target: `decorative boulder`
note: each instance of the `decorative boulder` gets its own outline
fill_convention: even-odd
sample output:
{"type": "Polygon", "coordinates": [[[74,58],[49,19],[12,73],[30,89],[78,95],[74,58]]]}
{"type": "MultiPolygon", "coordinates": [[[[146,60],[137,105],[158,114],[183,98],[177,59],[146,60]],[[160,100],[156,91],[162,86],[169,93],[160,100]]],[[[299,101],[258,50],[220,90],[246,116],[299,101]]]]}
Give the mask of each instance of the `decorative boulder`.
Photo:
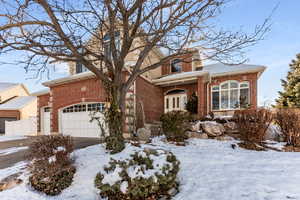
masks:
{"type": "Polygon", "coordinates": [[[284,137],[280,130],[280,127],[276,125],[271,124],[268,129],[266,133],[265,140],[271,140],[279,142],[283,142],[284,141],[284,137]]]}
{"type": "Polygon", "coordinates": [[[224,124],[224,127],[227,132],[238,132],[238,128],[235,122],[228,122],[224,124]]]}
{"type": "Polygon", "coordinates": [[[233,138],[229,136],[224,135],[222,136],[218,136],[214,139],[221,141],[229,141],[233,140],[233,138]]]}
{"type": "Polygon", "coordinates": [[[208,139],[208,135],[206,133],[202,133],[189,131],[187,132],[186,133],[189,138],[191,138],[206,139],[208,139]]]}
{"type": "Polygon", "coordinates": [[[140,128],[139,130],[138,128],[137,135],[138,139],[142,142],[149,142],[150,140],[151,134],[151,130],[144,128],[140,128]]]}
{"type": "Polygon", "coordinates": [[[23,183],[23,180],[22,180],[18,178],[22,173],[17,173],[12,175],[11,175],[0,181],[0,192],[6,190],[11,189],[17,186],[22,183],[23,183]]]}
{"type": "Polygon", "coordinates": [[[192,123],[190,125],[189,130],[193,132],[196,132],[201,131],[201,123],[203,122],[200,121],[196,121],[198,122],[192,123]]]}
{"type": "Polygon", "coordinates": [[[223,135],[225,131],[225,129],[223,125],[218,123],[214,121],[205,121],[204,123],[203,121],[201,125],[203,129],[208,135],[209,136],[214,137],[223,135]]]}

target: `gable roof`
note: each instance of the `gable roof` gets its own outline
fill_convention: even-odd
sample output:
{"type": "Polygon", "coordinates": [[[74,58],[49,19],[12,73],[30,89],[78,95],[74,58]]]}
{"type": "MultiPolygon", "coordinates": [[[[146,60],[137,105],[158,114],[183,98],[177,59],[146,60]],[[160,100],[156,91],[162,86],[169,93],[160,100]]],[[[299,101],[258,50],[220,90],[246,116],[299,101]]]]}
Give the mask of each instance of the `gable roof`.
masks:
{"type": "Polygon", "coordinates": [[[16,97],[2,104],[0,104],[0,110],[17,110],[21,109],[27,105],[28,104],[37,99],[37,97],[31,96],[22,96],[20,97],[16,97]]]}
{"type": "Polygon", "coordinates": [[[21,86],[25,91],[29,96],[30,94],[27,88],[24,84],[17,83],[1,82],[0,83],[0,92],[2,92],[15,87],[17,86],[21,86]]]}
{"type": "Polygon", "coordinates": [[[1,82],[0,83],[0,92],[4,91],[8,89],[16,86],[20,84],[15,83],[1,82]]]}
{"type": "Polygon", "coordinates": [[[185,80],[195,80],[200,76],[207,76],[214,77],[230,75],[234,75],[248,73],[259,73],[258,76],[260,76],[266,68],[266,67],[259,65],[242,64],[238,65],[227,65],[220,63],[216,63],[218,64],[212,64],[204,66],[202,70],[196,71],[185,72],[174,74],[169,75],[153,80],[154,84],[161,85],[166,84],[170,82],[173,82],[185,80]]]}

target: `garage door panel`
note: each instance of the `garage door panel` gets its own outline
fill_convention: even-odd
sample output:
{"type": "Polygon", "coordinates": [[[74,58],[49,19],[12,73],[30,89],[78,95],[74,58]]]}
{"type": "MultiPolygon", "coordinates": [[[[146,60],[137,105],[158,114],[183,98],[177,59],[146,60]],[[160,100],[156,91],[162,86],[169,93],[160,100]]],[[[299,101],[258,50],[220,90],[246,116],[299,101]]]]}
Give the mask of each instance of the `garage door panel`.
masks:
{"type": "MultiPolygon", "coordinates": [[[[90,111],[73,112],[69,110],[61,112],[60,111],[61,121],[61,130],[62,134],[77,137],[100,137],[101,135],[101,130],[99,126],[98,125],[97,121],[91,121],[90,111]]],[[[88,107],[88,105],[85,106],[88,107]]]]}

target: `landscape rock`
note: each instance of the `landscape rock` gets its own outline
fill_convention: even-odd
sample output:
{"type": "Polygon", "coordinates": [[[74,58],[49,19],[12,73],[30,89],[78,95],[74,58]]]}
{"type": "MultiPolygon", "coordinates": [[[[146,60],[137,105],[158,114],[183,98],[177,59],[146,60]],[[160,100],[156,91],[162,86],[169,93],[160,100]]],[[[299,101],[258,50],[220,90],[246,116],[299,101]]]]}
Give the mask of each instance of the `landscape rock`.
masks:
{"type": "Polygon", "coordinates": [[[23,184],[23,180],[22,180],[18,178],[21,174],[22,173],[18,173],[11,175],[0,181],[0,192],[6,190],[11,189],[21,184],[22,182],[23,184]]]}
{"type": "Polygon", "coordinates": [[[233,140],[233,138],[229,136],[223,135],[225,136],[218,136],[214,139],[216,139],[220,141],[229,141],[233,140]]]}
{"type": "Polygon", "coordinates": [[[189,130],[193,132],[201,131],[201,123],[203,122],[200,121],[196,121],[198,122],[190,123],[189,130]]]}
{"type": "Polygon", "coordinates": [[[224,124],[224,127],[227,132],[238,132],[238,128],[235,122],[228,122],[224,124]]]}
{"type": "Polygon", "coordinates": [[[151,130],[145,128],[141,128],[137,130],[137,136],[139,140],[139,141],[144,142],[150,142],[151,134],[151,130]]]}
{"type": "Polygon", "coordinates": [[[282,134],[279,126],[271,124],[268,129],[266,133],[265,140],[271,140],[279,142],[283,142],[284,141],[284,137],[283,134],[282,134]]]}
{"type": "Polygon", "coordinates": [[[208,139],[208,135],[205,133],[195,132],[189,131],[185,133],[187,134],[189,138],[193,138],[204,139],[208,139]]]}
{"type": "Polygon", "coordinates": [[[223,125],[218,123],[214,121],[206,121],[201,123],[201,126],[207,135],[213,137],[220,136],[224,134],[225,130],[225,129],[223,125]]]}

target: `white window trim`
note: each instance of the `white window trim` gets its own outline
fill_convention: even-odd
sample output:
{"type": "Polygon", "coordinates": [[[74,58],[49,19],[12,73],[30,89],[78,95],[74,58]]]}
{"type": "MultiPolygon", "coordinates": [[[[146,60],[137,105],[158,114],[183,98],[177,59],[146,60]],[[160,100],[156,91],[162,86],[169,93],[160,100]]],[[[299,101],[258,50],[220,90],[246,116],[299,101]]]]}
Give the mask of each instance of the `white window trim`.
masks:
{"type": "Polygon", "coordinates": [[[185,93],[180,93],[182,94],[177,94],[165,95],[164,100],[164,111],[165,113],[175,111],[186,111],[185,106],[185,105],[187,102],[187,94],[185,93]],[[173,108],[173,98],[175,98],[175,108],[173,108]],[[177,106],[177,98],[179,98],[179,109],[177,106]],[[168,109],[167,107],[167,99],[169,99],[168,109]]]}
{"type": "Polygon", "coordinates": [[[250,82],[248,81],[239,82],[235,80],[230,80],[222,82],[218,85],[215,85],[211,86],[211,93],[210,91],[211,97],[211,110],[214,111],[224,111],[239,110],[240,108],[240,104],[238,108],[230,108],[230,92],[228,92],[228,97],[229,101],[228,108],[224,109],[221,108],[222,103],[221,100],[221,91],[227,91],[234,90],[238,90],[238,99],[240,99],[240,90],[243,89],[248,89],[248,92],[249,104],[251,104],[251,94],[250,90],[251,90],[250,86],[250,82]],[[213,109],[213,92],[219,92],[219,110],[213,109]],[[230,82],[234,82],[238,83],[238,88],[235,88],[231,89],[230,86],[230,82]],[[221,86],[227,83],[228,83],[229,87],[228,89],[221,89],[221,86]],[[246,82],[248,86],[246,87],[240,87],[241,84],[245,84],[246,82]],[[214,87],[217,86],[220,88],[217,90],[213,90],[213,86],[214,87]]]}

